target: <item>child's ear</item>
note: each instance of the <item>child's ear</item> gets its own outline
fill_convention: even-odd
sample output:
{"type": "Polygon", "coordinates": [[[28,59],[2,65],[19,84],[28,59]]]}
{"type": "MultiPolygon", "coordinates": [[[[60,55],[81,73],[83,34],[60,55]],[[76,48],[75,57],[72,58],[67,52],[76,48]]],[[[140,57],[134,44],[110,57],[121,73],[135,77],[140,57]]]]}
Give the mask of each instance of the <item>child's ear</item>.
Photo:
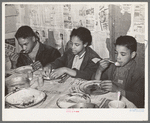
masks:
{"type": "Polygon", "coordinates": [[[33,35],[32,40],[34,43],[36,40],[36,39],[33,35]]]}
{"type": "Polygon", "coordinates": [[[134,51],[131,53],[131,58],[134,58],[135,57],[137,53],[134,51]]]}
{"type": "Polygon", "coordinates": [[[89,44],[87,43],[85,43],[84,46],[85,47],[89,44]]]}

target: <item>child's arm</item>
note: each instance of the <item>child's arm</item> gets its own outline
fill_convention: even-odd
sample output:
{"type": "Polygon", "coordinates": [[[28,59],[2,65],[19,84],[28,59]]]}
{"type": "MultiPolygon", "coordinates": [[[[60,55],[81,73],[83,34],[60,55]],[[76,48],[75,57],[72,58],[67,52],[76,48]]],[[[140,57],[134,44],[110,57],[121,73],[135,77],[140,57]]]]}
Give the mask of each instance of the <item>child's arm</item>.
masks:
{"type": "Polygon", "coordinates": [[[99,63],[99,66],[96,72],[95,77],[96,80],[100,80],[101,78],[102,72],[108,67],[109,63],[109,62],[105,60],[101,60],[99,63]]]}
{"type": "Polygon", "coordinates": [[[77,73],[75,72],[77,71],[69,68],[66,68],[66,73],[71,76],[73,77],[76,76],[77,73]]]}
{"type": "Polygon", "coordinates": [[[121,93],[121,95],[125,96],[125,90],[122,89],[111,81],[112,80],[103,80],[101,83],[101,88],[103,88],[105,90],[112,92],[116,92],[120,91],[121,93]]]}
{"type": "Polygon", "coordinates": [[[100,80],[101,78],[102,72],[98,69],[100,68],[98,68],[95,75],[94,79],[96,80],[100,80]]]}
{"type": "Polygon", "coordinates": [[[100,63],[95,63],[91,61],[90,61],[84,70],[71,69],[66,67],[62,67],[54,70],[54,73],[50,76],[54,76],[52,77],[56,78],[64,74],[65,73],[71,76],[76,78],[80,78],[88,80],[92,78],[91,77],[96,70],[99,64],[100,63]]]}
{"type": "Polygon", "coordinates": [[[49,76],[50,73],[49,72],[53,69],[55,69],[60,68],[65,66],[65,63],[67,60],[66,61],[67,57],[67,52],[65,52],[64,55],[58,58],[53,62],[48,64],[44,67],[43,68],[43,75],[49,76]]]}
{"type": "Polygon", "coordinates": [[[12,65],[12,69],[18,68],[17,67],[17,63],[19,56],[19,55],[20,54],[14,53],[9,57],[12,65]]]}
{"type": "Polygon", "coordinates": [[[51,77],[56,78],[57,78],[64,74],[67,74],[73,77],[76,76],[76,71],[66,67],[63,67],[56,69],[51,73],[51,77]]]}

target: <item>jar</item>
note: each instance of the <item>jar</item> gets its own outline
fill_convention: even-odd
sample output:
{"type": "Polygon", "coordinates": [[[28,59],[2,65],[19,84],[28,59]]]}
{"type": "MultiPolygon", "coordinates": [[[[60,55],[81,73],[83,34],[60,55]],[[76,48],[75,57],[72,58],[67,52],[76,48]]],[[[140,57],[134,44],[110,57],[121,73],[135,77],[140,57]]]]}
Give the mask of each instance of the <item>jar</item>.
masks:
{"type": "Polygon", "coordinates": [[[8,78],[5,82],[6,86],[5,85],[7,92],[7,93],[11,93],[9,92],[15,91],[22,88],[26,88],[30,87],[30,81],[27,77],[23,76],[18,76],[20,75],[13,76],[12,74],[12,76],[8,78]]]}

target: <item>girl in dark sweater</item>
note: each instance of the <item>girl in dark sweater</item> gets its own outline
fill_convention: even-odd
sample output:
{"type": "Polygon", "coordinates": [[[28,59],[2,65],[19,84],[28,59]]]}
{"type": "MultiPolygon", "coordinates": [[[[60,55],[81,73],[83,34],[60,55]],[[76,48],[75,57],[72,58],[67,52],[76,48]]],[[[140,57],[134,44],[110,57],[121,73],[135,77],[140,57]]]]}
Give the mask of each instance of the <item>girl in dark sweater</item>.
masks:
{"type": "Polygon", "coordinates": [[[92,39],[91,33],[88,29],[83,27],[78,27],[80,28],[74,29],[72,31],[70,37],[71,44],[71,48],[65,52],[63,56],[57,59],[53,62],[45,67],[44,70],[47,74],[47,75],[49,74],[48,72],[51,67],[54,69],[50,76],[53,78],[57,78],[63,75],[63,74],[67,74],[71,76],[71,77],[80,78],[88,80],[92,79],[91,78],[93,73],[95,73],[98,66],[99,65],[95,58],[99,58],[100,59],[99,55],[93,50],[88,46],[91,45],[92,39]]]}

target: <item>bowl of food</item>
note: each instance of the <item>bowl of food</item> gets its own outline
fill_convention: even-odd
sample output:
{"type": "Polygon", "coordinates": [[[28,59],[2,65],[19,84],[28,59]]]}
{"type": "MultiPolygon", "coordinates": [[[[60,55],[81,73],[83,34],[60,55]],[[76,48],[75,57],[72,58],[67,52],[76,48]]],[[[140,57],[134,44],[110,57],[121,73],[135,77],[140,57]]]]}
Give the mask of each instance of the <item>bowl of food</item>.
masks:
{"type": "Polygon", "coordinates": [[[75,103],[77,104],[73,105],[70,107],[68,108],[98,108],[98,106],[96,104],[92,103],[75,103]]]}
{"type": "Polygon", "coordinates": [[[8,94],[5,96],[5,100],[6,104],[8,104],[10,106],[17,108],[26,108],[33,107],[43,102],[46,98],[46,93],[45,93],[42,91],[37,90],[32,88],[26,88],[28,89],[23,88],[15,92],[12,92],[8,94]]]}

